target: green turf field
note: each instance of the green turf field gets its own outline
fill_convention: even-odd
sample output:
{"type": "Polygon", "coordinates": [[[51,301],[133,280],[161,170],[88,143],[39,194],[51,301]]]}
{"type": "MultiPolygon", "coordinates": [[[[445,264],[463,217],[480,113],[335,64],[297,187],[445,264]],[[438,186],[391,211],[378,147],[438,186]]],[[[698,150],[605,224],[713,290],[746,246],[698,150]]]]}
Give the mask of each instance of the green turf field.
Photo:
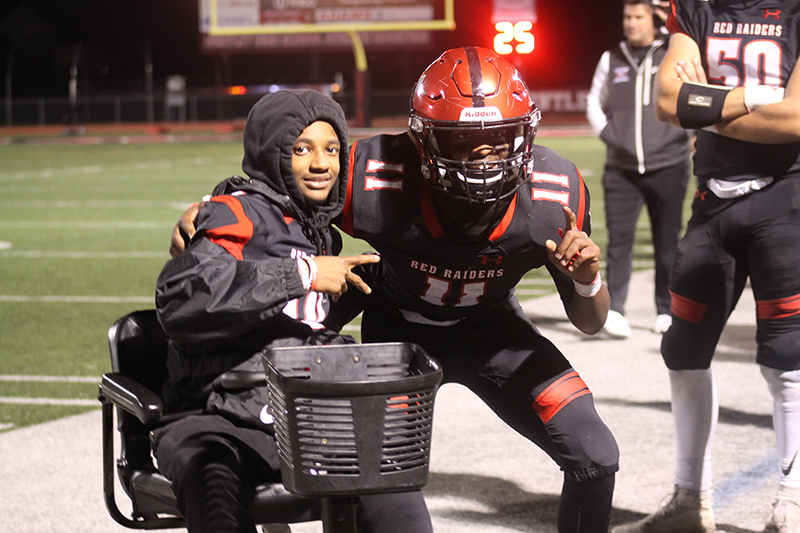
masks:
{"type": "MultiPolygon", "coordinates": [[[[164,263],[169,259],[168,248],[172,226],[188,204],[199,200],[221,179],[241,171],[241,142],[214,143],[110,144],[88,145],[10,145],[0,147],[0,364],[0,432],[99,407],[96,401],[98,377],[110,368],[106,337],[108,327],[120,316],[135,309],[153,308],[154,283],[164,263]]],[[[575,162],[589,185],[592,196],[594,238],[602,248],[606,240],[600,183],[605,150],[597,138],[541,136],[537,139],[575,162]]],[[[551,283],[543,272],[529,274],[517,290],[521,299],[551,292],[551,283]]],[[[649,228],[646,217],[641,218],[635,257],[638,268],[650,265],[649,228]]],[[[365,244],[347,241],[345,253],[364,252],[365,244]]],[[[357,322],[347,332],[357,336],[357,322]]]]}

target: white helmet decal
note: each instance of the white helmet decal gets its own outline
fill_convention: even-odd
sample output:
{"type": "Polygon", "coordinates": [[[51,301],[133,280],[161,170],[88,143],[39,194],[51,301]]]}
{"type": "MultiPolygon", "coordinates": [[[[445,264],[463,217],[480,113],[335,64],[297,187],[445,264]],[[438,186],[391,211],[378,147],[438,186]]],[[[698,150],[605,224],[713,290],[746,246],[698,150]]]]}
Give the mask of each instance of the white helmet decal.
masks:
{"type": "Polygon", "coordinates": [[[501,121],[503,118],[501,111],[495,106],[488,106],[484,107],[471,107],[462,109],[460,115],[460,121],[467,122],[501,121]]]}

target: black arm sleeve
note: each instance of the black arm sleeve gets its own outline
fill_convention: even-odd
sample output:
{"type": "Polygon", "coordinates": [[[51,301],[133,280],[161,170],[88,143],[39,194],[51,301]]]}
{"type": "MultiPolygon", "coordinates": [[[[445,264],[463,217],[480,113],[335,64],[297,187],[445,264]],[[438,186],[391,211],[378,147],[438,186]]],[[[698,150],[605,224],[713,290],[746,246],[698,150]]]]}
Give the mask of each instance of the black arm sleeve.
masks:
{"type": "MultiPolygon", "coordinates": [[[[176,341],[187,346],[233,338],[263,327],[282,311],[287,302],[305,294],[295,259],[266,257],[259,260],[237,259],[223,247],[202,236],[193,240],[191,246],[181,255],[167,263],[158,278],[156,290],[156,307],[163,329],[176,341]]],[[[203,222],[203,227],[215,227],[213,218],[203,222]]],[[[222,223],[216,227],[222,227],[230,221],[221,213],[222,223]]],[[[214,239],[221,239],[218,232],[214,239]]]]}

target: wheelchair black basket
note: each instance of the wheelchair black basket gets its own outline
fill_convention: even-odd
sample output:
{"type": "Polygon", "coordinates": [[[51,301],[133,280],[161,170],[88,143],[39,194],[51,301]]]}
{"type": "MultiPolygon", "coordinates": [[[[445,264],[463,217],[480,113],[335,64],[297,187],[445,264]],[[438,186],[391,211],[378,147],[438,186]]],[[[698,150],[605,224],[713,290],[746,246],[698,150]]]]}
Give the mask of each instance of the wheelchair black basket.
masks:
{"type": "Polygon", "coordinates": [[[281,470],[284,486],[291,492],[307,496],[352,496],[364,494],[413,490],[423,487],[427,482],[435,395],[442,376],[441,367],[417,345],[409,343],[381,343],[326,346],[274,348],[263,351],[264,364],[267,374],[270,405],[281,462],[281,470]]]}

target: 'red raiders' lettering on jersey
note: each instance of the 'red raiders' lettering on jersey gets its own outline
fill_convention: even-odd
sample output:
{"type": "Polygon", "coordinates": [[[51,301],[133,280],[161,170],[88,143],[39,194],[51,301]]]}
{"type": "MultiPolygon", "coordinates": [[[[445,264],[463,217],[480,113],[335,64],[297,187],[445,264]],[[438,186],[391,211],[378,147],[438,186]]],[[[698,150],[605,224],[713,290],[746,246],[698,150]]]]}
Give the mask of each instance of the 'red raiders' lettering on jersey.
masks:
{"type": "MultiPolygon", "coordinates": [[[[699,46],[704,69],[710,84],[734,87],[756,85],[769,85],[773,87],[785,87],[800,54],[800,2],[796,0],[763,0],[759,1],[727,0],[673,0],[667,26],[672,33],[681,32],[691,37],[699,46]]],[[[740,181],[769,176],[779,178],[800,175],[800,143],[769,145],[734,140],[702,130],[698,130],[694,169],[702,185],[710,178],[740,181]]]]}
{"type": "MultiPolygon", "coordinates": [[[[374,267],[373,289],[399,308],[414,311],[434,320],[448,320],[481,314],[505,302],[523,275],[532,269],[550,265],[544,243],[548,238],[560,243],[558,231],[566,226],[562,206],[567,205],[576,213],[579,228],[590,233],[589,196],[584,183],[574,165],[548,148],[534,145],[534,175],[522,187],[487,237],[477,242],[457,242],[445,232],[434,207],[431,191],[421,174],[418,151],[406,134],[391,136],[385,135],[357,141],[351,148],[350,179],[345,207],[340,225],[350,235],[366,241],[381,254],[381,262],[374,267]],[[397,181],[397,185],[377,187],[373,184],[397,181]]],[[[556,271],[553,275],[563,296],[571,298],[573,285],[568,277],[556,271]]]]}

